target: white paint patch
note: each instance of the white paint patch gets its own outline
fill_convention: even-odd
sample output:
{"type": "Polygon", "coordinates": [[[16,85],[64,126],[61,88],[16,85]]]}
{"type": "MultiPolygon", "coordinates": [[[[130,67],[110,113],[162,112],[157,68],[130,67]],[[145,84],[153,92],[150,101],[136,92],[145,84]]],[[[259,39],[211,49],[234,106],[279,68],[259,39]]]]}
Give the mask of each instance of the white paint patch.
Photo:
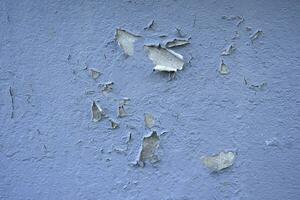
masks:
{"type": "Polygon", "coordinates": [[[183,68],[184,63],[183,56],[171,50],[158,46],[145,46],[145,48],[148,52],[148,56],[151,61],[155,64],[154,70],[157,71],[175,72],[178,70],[182,70],[183,68]]]}
{"type": "Polygon", "coordinates": [[[127,31],[122,29],[118,29],[117,28],[115,37],[119,45],[124,51],[125,54],[131,56],[134,54],[134,44],[136,41],[140,36],[138,36],[127,31]]]}
{"type": "Polygon", "coordinates": [[[219,171],[223,169],[227,168],[233,165],[236,156],[234,152],[221,152],[217,155],[209,156],[203,156],[201,159],[204,165],[205,166],[211,170],[214,171],[219,171]]]}

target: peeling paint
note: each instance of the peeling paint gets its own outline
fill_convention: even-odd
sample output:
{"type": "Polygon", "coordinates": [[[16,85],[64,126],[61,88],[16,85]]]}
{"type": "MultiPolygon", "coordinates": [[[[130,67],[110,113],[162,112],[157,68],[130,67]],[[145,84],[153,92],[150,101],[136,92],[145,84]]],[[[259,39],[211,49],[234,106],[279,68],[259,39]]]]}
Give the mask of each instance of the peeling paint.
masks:
{"type": "Polygon", "coordinates": [[[102,75],[103,74],[99,71],[93,68],[90,68],[90,73],[91,77],[95,80],[99,78],[101,74],[102,75]]]}
{"type": "Polygon", "coordinates": [[[104,92],[105,94],[111,92],[113,89],[114,82],[111,81],[103,84],[101,84],[102,86],[101,90],[103,94],[104,92]]]}
{"type": "Polygon", "coordinates": [[[91,111],[92,109],[92,121],[97,122],[101,120],[105,115],[104,111],[102,110],[100,106],[97,105],[95,101],[93,101],[92,107],[91,111]]]}
{"type": "Polygon", "coordinates": [[[115,129],[119,128],[119,124],[115,121],[113,119],[109,119],[111,125],[111,129],[115,129]]]}
{"type": "Polygon", "coordinates": [[[126,111],[125,110],[124,105],[119,105],[118,107],[117,116],[120,118],[124,117],[128,115],[126,111]]]}
{"type": "Polygon", "coordinates": [[[157,157],[156,152],[159,146],[160,139],[156,131],[153,131],[150,136],[147,136],[143,138],[143,141],[141,150],[139,156],[138,162],[137,164],[142,167],[144,167],[146,161],[148,161],[153,164],[154,163],[155,163],[159,161],[158,155],[157,157]]]}
{"type": "Polygon", "coordinates": [[[125,54],[131,56],[134,54],[134,44],[138,39],[140,36],[133,34],[125,30],[121,29],[118,29],[117,28],[115,37],[119,45],[124,51],[125,54]]]}
{"type": "Polygon", "coordinates": [[[257,39],[263,35],[263,31],[262,30],[258,30],[254,32],[250,37],[250,38],[252,42],[257,39]]]}
{"type": "Polygon", "coordinates": [[[167,44],[165,45],[167,48],[171,48],[180,46],[184,46],[191,43],[190,42],[188,39],[182,38],[176,38],[174,39],[165,43],[167,44]]]}
{"type": "Polygon", "coordinates": [[[244,83],[247,87],[248,85],[248,88],[256,92],[263,91],[265,91],[267,86],[267,84],[268,83],[264,82],[260,84],[253,84],[249,83],[249,82],[245,77],[244,79],[244,83]]]}
{"type": "Polygon", "coordinates": [[[236,156],[234,152],[221,152],[217,155],[209,156],[203,156],[201,159],[205,167],[206,167],[215,172],[222,170],[229,167],[233,165],[236,156]]]}
{"type": "Polygon", "coordinates": [[[223,60],[222,60],[220,65],[219,72],[221,75],[226,75],[230,73],[229,69],[226,64],[225,64],[223,60]]]}
{"type": "Polygon", "coordinates": [[[232,42],[229,46],[228,44],[228,48],[227,46],[225,50],[224,48],[224,51],[220,54],[223,56],[227,56],[232,54],[236,49],[233,43],[232,42]]]}
{"type": "Polygon", "coordinates": [[[184,63],[183,56],[171,50],[164,48],[160,46],[145,46],[146,51],[147,49],[149,59],[155,64],[154,71],[158,71],[175,72],[178,70],[182,70],[184,65],[184,63]]]}
{"type": "Polygon", "coordinates": [[[148,26],[144,27],[144,30],[148,30],[153,29],[154,21],[155,20],[151,20],[147,25],[148,26]]]}
{"type": "Polygon", "coordinates": [[[144,120],[146,127],[151,128],[154,126],[155,120],[152,114],[148,113],[146,113],[144,117],[144,120]]]}

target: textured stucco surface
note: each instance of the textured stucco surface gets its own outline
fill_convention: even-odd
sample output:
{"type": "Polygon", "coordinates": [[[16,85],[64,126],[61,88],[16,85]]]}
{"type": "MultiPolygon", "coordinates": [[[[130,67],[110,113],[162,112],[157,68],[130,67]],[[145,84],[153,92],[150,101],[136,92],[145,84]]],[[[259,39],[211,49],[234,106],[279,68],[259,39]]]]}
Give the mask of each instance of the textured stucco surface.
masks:
{"type": "Polygon", "coordinates": [[[166,200],[201,199],[300,200],[300,126],[299,122],[300,56],[300,1],[198,1],[194,0],[180,1],[162,0],[152,1],[98,1],[94,0],[80,1],[26,0],[22,1],[0,0],[0,199],[22,200],[27,199],[158,199],[166,200]],[[175,27],[180,27],[183,33],[191,36],[191,44],[175,50],[188,60],[192,55],[191,63],[178,73],[175,80],[168,81],[168,75],[152,72],[153,65],[142,48],[143,44],[156,42],[155,35],[159,34],[176,35],[175,27]],[[159,163],[141,168],[129,164],[136,159],[143,136],[151,134],[144,124],[144,113],[152,113],[156,119],[155,129],[160,133],[168,131],[160,136],[159,163]],[[119,119],[120,129],[110,130],[108,119],[95,123],[91,121],[91,104],[94,99],[103,107],[109,116],[116,119],[117,99],[128,96],[131,100],[126,109],[129,116],[119,119]],[[219,174],[211,173],[201,164],[200,157],[217,153],[224,150],[237,152],[237,159],[233,166],[219,174]],[[144,37],[135,44],[135,56],[126,57],[118,45],[113,41],[116,27],[123,28],[144,37]],[[231,42],[236,30],[241,36],[235,40],[237,51],[224,59],[230,70],[230,75],[220,76],[217,71],[221,61],[220,53],[231,42]],[[252,44],[245,26],[263,30],[264,34],[252,44]],[[100,93],[98,83],[115,81],[114,90],[105,96],[100,93]],[[255,92],[244,85],[244,77],[254,84],[267,83],[266,90],[255,92]],[[224,15],[242,15],[246,20],[237,28],[236,22],[222,19],[224,15]],[[84,66],[98,69],[104,74],[96,81],[92,80],[84,66]],[[11,101],[9,87],[13,88],[15,109],[13,118],[11,118],[11,101]],[[156,31],[143,29],[154,18],[156,31]],[[127,135],[132,132],[132,142],[126,145],[127,135]],[[91,90],[95,90],[95,94],[85,94],[91,90]]]}

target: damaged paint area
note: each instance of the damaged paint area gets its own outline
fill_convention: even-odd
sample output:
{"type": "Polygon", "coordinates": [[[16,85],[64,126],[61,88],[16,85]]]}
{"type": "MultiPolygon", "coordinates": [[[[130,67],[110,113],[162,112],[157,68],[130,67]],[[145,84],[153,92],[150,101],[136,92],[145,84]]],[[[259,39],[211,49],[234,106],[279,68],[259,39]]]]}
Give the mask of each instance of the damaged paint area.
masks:
{"type": "Polygon", "coordinates": [[[126,111],[125,110],[124,105],[119,105],[118,108],[117,112],[117,116],[120,118],[124,117],[128,115],[126,111]]]}
{"type": "Polygon", "coordinates": [[[138,165],[142,167],[144,166],[146,161],[148,161],[153,164],[159,161],[159,159],[157,155],[156,156],[156,152],[159,146],[160,139],[156,131],[153,131],[150,136],[147,136],[143,138],[143,141],[139,156],[137,163],[138,165]]]}
{"type": "Polygon", "coordinates": [[[129,56],[132,56],[134,53],[134,44],[139,37],[140,39],[140,36],[133,34],[125,30],[121,29],[117,29],[116,32],[115,37],[119,45],[124,51],[125,54],[129,56]]]}
{"type": "Polygon", "coordinates": [[[147,49],[149,59],[155,64],[153,71],[177,72],[175,71],[180,70],[184,69],[183,68],[184,64],[183,56],[173,51],[166,48],[164,48],[160,46],[145,46],[146,51],[147,49]]]}
{"type": "Polygon", "coordinates": [[[234,152],[220,152],[219,154],[211,156],[203,156],[201,159],[202,162],[204,166],[215,172],[222,170],[229,167],[233,165],[236,156],[234,152]]]}
{"type": "Polygon", "coordinates": [[[90,68],[90,71],[89,69],[91,77],[95,80],[99,78],[102,74],[101,72],[93,68],[90,68]]]}
{"type": "Polygon", "coordinates": [[[226,47],[221,54],[223,56],[227,56],[232,54],[236,49],[233,43],[232,43],[226,47]]]}
{"type": "Polygon", "coordinates": [[[155,120],[152,114],[148,113],[146,113],[144,117],[144,120],[146,127],[151,128],[154,126],[155,122],[155,120]]]}
{"type": "Polygon", "coordinates": [[[100,85],[103,87],[101,89],[102,93],[107,93],[112,91],[113,89],[114,82],[111,82],[111,81],[100,85]]]}
{"type": "Polygon", "coordinates": [[[113,119],[109,119],[111,125],[111,129],[115,129],[119,128],[119,124],[115,121],[113,119]]]}
{"type": "Polygon", "coordinates": [[[223,60],[222,61],[220,65],[219,72],[221,75],[226,75],[230,73],[229,69],[226,64],[225,64],[223,60]]]}
{"type": "Polygon", "coordinates": [[[170,41],[167,41],[165,45],[167,48],[171,48],[175,47],[184,46],[188,44],[190,44],[190,43],[189,39],[181,38],[176,38],[170,41]]]}
{"type": "Polygon", "coordinates": [[[248,80],[245,78],[244,79],[244,83],[247,87],[248,85],[248,88],[256,92],[263,91],[265,91],[267,86],[267,84],[268,83],[264,82],[260,84],[250,84],[248,80]]]}
{"type": "Polygon", "coordinates": [[[97,122],[101,120],[105,115],[104,111],[102,110],[100,106],[97,105],[95,101],[93,101],[92,107],[91,111],[92,109],[92,120],[93,122],[97,122]]]}
{"type": "Polygon", "coordinates": [[[250,37],[250,38],[252,42],[257,39],[263,35],[263,31],[262,30],[258,30],[254,32],[250,37]]]}

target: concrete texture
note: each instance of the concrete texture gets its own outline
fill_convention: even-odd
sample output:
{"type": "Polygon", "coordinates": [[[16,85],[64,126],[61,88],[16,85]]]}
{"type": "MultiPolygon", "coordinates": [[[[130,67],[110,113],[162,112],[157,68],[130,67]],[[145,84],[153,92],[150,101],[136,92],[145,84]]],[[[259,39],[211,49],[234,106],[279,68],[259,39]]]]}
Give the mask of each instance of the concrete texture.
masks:
{"type": "Polygon", "coordinates": [[[29,199],[158,199],[167,200],[200,199],[295,200],[300,199],[300,135],[299,96],[300,60],[300,1],[235,1],[157,0],[145,1],[89,0],[83,1],[26,0],[22,1],[0,0],[0,182],[0,199],[18,200],[29,199]],[[143,44],[157,42],[159,33],[176,37],[175,27],[181,28],[183,34],[191,37],[191,44],[174,50],[192,61],[178,72],[174,80],[168,82],[168,75],[152,71],[153,65],[143,49],[143,44]],[[155,164],[146,164],[144,168],[131,165],[137,157],[143,137],[152,133],[144,124],[144,113],[151,113],[156,119],[154,128],[160,135],[159,162],[155,164]],[[235,151],[237,155],[234,165],[218,173],[212,173],[201,164],[200,156],[216,154],[222,151],[235,151]],[[134,56],[125,56],[122,50],[113,40],[115,31],[118,26],[143,37],[135,45],[134,56]],[[108,116],[118,121],[120,128],[111,130],[108,118],[96,123],[91,121],[91,106],[93,99],[102,107],[108,116]],[[220,54],[233,41],[238,49],[231,55],[223,58],[230,71],[229,75],[220,75],[217,71],[222,59],[220,54]],[[128,117],[117,118],[118,99],[128,97],[132,100],[125,107],[128,117]],[[97,84],[114,81],[113,91],[105,95],[101,94],[97,84]],[[93,81],[85,67],[95,68],[103,73],[99,79],[93,81]],[[225,20],[222,16],[244,16],[245,21],[236,27],[237,20],[225,20]],[[252,43],[248,36],[259,28],[264,34],[252,43]],[[251,85],[268,84],[264,90],[256,90],[244,84],[244,76],[251,85]],[[155,22],[152,30],[143,30],[153,18],[155,22]],[[14,101],[14,115],[11,119],[12,110],[10,87],[14,101]],[[236,30],[241,37],[232,40],[236,30]],[[130,132],[133,140],[126,143],[130,132]],[[247,26],[252,27],[252,31],[246,31],[247,26]],[[91,89],[96,93],[90,94],[91,89]]]}

